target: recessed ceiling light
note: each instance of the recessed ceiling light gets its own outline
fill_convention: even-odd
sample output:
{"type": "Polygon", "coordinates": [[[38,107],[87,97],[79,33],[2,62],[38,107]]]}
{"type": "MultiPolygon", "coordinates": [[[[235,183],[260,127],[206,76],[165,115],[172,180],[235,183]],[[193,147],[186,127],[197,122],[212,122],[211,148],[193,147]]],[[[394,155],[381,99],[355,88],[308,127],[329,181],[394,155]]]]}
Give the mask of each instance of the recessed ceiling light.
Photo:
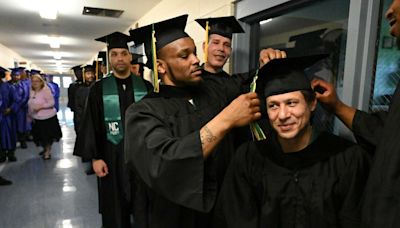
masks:
{"type": "Polygon", "coordinates": [[[56,36],[48,36],[48,42],[51,48],[60,48],[60,37],[56,36]]]}
{"type": "Polygon", "coordinates": [[[268,18],[270,19],[260,21],[259,24],[262,25],[268,23],[272,21],[272,18],[268,18]]]}
{"type": "Polygon", "coordinates": [[[53,55],[54,59],[59,60],[62,58],[61,53],[57,52],[54,52],[53,55]]]}
{"type": "Polygon", "coordinates": [[[58,8],[57,7],[57,0],[42,0],[41,2],[42,4],[40,5],[39,3],[39,13],[41,17],[41,18],[53,20],[57,19],[58,8]]]}

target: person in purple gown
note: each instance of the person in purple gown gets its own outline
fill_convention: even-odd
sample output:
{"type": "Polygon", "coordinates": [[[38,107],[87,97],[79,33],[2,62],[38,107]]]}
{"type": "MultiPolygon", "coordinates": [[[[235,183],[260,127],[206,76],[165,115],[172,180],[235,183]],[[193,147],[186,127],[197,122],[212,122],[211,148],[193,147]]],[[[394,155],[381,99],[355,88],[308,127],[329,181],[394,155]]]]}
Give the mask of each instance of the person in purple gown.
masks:
{"type": "Polygon", "coordinates": [[[54,98],[55,104],[54,106],[57,112],[59,111],[59,105],[60,89],[58,84],[54,82],[53,81],[53,75],[48,74],[44,76],[46,77],[45,78],[48,86],[49,87],[54,98]]]}
{"type": "Polygon", "coordinates": [[[1,80],[0,83],[0,91],[2,103],[0,107],[0,112],[2,116],[0,123],[1,134],[0,141],[1,148],[0,153],[0,162],[5,162],[7,158],[9,162],[13,162],[17,160],[15,156],[16,142],[17,138],[16,127],[15,115],[12,113],[16,113],[18,109],[18,103],[14,101],[17,96],[16,91],[11,84],[1,80]]]}
{"type": "Polygon", "coordinates": [[[14,114],[16,122],[17,132],[17,138],[20,143],[21,148],[27,148],[26,139],[28,130],[30,130],[28,126],[29,124],[27,120],[27,103],[29,96],[29,87],[30,81],[27,77],[26,72],[22,66],[18,68],[13,68],[12,71],[13,80],[12,81],[12,87],[15,91],[15,95],[14,100],[16,107],[16,111],[14,114]]]}

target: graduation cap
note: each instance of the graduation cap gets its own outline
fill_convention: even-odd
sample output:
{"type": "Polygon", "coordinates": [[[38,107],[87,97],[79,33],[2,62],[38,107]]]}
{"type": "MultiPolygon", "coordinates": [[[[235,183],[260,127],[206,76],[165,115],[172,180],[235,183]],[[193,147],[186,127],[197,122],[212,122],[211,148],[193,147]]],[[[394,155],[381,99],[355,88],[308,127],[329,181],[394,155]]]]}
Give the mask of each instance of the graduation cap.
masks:
{"type": "Polygon", "coordinates": [[[153,70],[153,79],[154,91],[157,92],[159,88],[158,83],[158,73],[156,68],[155,70],[157,55],[156,57],[156,52],[168,44],[172,42],[181,38],[189,37],[189,35],[184,32],[188,15],[186,14],[177,17],[159,22],[145,26],[135,29],[129,31],[132,39],[135,43],[135,45],[144,44],[145,48],[145,53],[147,57],[148,61],[146,62],[146,66],[153,70]]]}
{"type": "Polygon", "coordinates": [[[19,73],[21,73],[19,68],[18,67],[16,68],[10,68],[11,72],[11,76],[17,76],[21,74],[19,73]]]}
{"type": "Polygon", "coordinates": [[[80,70],[82,68],[81,65],[77,65],[73,67],[70,69],[74,71],[76,70],[80,70]]]}
{"type": "Polygon", "coordinates": [[[308,90],[312,91],[311,85],[310,81],[304,71],[306,69],[314,64],[320,60],[327,57],[327,54],[320,54],[316,55],[313,55],[297,57],[291,57],[280,59],[276,59],[272,60],[266,64],[259,70],[258,74],[258,78],[260,82],[258,86],[262,91],[262,96],[266,98],[273,95],[281,94],[295,91],[304,90],[308,90]]]}
{"type": "Polygon", "coordinates": [[[0,72],[5,72],[9,71],[9,70],[0,66],[0,72]]]}
{"type": "Polygon", "coordinates": [[[128,45],[127,43],[131,41],[130,37],[127,35],[123,33],[119,32],[114,32],[112,33],[107,35],[99,38],[97,38],[94,40],[106,43],[107,45],[108,50],[115,48],[119,48],[128,49],[129,51],[128,45]]]}
{"type": "Polygon", "coordinates": [[[107,53],[104,51],[100,51],[97,56],[98,60],[99,63],[100,61],[102,65],[106,65],[107,61],[107,53]]]}
{"type": "Polygon", "coordinates": [[[82,69],[83,71],[82,66],[83,65],[78,65],[74,66],[70,69],[73,70],[74,74],[76,77],[78,81],[82,81],[83,77],[82,72],[83,74],[82,69]]]}
{"type": "Polygon", "coordinates": [[[141,61],[138,60],[144,56],[145,55],[134,53],[132,53],[132,59],[131,64],[143,64],[143,65],[145,64],[141,61]]]}
{"type": "Polygon", "coordinates": [[[233,32],[234,33],[244,33],[244,30],[234,16],[230,16],[226,17],[208,18],[197,19],[194,21],[198,22],[207,32],[207,23],[208,25],[208,32],[207,36],[212,34],[216,34],[232,39],[233,32]]]}
{"type": "Polygon", "coordinates": [[[232,39],[233,32],[234,33],[244,33],[243,29],[234,16],[230,16],[226,17],[208,18],[198,19],[194,20],[199,23],[206,31],[205,40],[205,46],[204,61],[207,62],[208,56],[208,50],[209,36],[212,34],[217,34],[227,38],[232,39]]]}
{"type": "Polygon", "coordinates": [[[31,69],[30,73],[31,71],[31,75],[36,74],[40,74],[41,71],[39,71],[41,70],[31,69]]]}
{"type": "Polygon", "coordinates": [[[95,69],[93,65],[87,64],[89,65],[85,65],[83,68],[84,72],[86,72],[90,71],[95,72],[95,69]]]}
{"type": "Polygon", "coordinates": [[[5,72],[8,72],[8,69],[4,68],[0,66],[0,78],[4,78],[5,76],[5,72]]]}

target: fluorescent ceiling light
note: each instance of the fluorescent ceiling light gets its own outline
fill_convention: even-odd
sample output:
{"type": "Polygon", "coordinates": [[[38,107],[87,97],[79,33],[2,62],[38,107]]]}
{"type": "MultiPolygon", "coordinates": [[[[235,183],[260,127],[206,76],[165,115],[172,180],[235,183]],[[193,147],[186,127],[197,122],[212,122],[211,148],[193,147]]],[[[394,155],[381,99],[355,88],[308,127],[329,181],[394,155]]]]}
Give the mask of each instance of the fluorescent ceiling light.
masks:
{"type": "Polygon", "coordinates": [[[259,24],[262,25],[268,23],[272,21],[272,18],[268,18],[270,19],[260,21],[259,24]]]}
{"type": "Polygon", "coordinates": [[[54,59],[59,60],[62,58],[61,53],[57,52],[54,52],[53,55],[54,59]]]}
{"type": "Polygon", "coordinates": [[[57,7],[57,0],[41,0],[41,4],[39,4],[39,13],[41,17],[41,18],[53,20],[57,19],[58,8],[57,7]]]}
{"type": "Polygon", "coordinates": [[[60,37],[56,36],[48,36],[48,42],[51,48],[57,49],[55,48],[60,48],[60,37]]]}

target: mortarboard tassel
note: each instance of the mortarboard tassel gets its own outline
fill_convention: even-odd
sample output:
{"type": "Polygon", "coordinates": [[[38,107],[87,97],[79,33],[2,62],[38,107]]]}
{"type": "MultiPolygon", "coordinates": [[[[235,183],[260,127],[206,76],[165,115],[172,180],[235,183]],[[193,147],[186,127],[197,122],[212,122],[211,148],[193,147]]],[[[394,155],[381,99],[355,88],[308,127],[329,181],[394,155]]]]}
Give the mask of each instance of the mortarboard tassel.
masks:
{"type": "Polygon", "coordinates": [[[158,76],[157,63],[156,46],[156,40],[155,36],[154,23],[152,26],[152,53],[153,71],[153,78],[154,92],[158,93],[159,91],[159,85],[158,76]]]}
{"type": "Polygon", "coordinates": [[[95,73],[96,79],[97,82],[98,78],[98,61],[96,58],[96,68],[94,69],[96,69],[95,73]]]}
{"type": "Polygon", "coordinates": [[[205,27],[206,32],[205,43],[204,58],[204,63],[207,63],[208,57],[208,52],[209,36],[209,21],[206,21],[206,29],[205,27]]]}
{"type": "Polygon", "coordinates": [[[83,67],[82,72],[83,77],[82,78],[84,84],[85,82],[85,70],[83,67]]]}
{"type": "MultiPolygon", "coordinates": [[[[252,133],[253,139],[253,140],[255,139],[258,141],[267,139],[266,138],[266,137],[260,126],[259,126],[257,122],[254,122],[250,123],[250,128],[252,133]]],[[[250,85],[250,90],[251,92],[255,92],[256,90],[256,82],[258,78],[258,68],[251,84],[250,85]]]]}

